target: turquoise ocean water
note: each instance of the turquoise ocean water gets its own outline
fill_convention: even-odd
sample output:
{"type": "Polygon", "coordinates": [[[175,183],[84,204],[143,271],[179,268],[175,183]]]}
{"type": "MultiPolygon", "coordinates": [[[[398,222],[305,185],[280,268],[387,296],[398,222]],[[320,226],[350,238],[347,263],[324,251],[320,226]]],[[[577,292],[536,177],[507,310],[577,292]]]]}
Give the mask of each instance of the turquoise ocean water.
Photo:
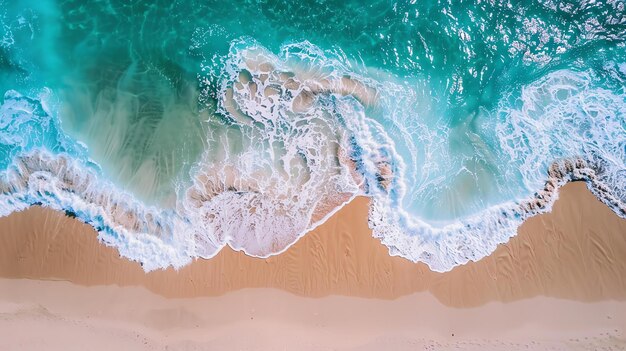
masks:
{"type": "Polygon", "coordinates": [[[0,216],[38,204],[65,211],[96,227],[103,242],[116,247],[123,256],[141,262],[146,270],[186,264],[196,257],[210,258],[226,245],[261,258],[281,252],[353,198],[362,195],[372,198],[368,224],[391,254],[426,263],[439,272],[485,256],[511,237],[525,218],[549,210],[564,182],[585,180],[590,190],[621,217],[626,217],[626,1],[415,1],[236,1],[0,0],[0,204],[0,216]]]}

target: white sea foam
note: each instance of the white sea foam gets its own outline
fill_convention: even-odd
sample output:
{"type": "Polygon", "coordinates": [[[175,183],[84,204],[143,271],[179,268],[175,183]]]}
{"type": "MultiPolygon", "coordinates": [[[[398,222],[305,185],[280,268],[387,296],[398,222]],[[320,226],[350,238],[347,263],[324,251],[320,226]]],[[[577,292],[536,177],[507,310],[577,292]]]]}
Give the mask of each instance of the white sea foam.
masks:
{"type": "Polygon", "coordinates": [[[510,198],[490,198],[481,208],[474,206],[451,219],[431,220],[413,205],[419,201],[435,201],[441,190],[455,186],[456,178],[445,173],[469,168],[448,150],[445,137],[454,131],[432,129],[430,108],[424,94],[399,83],[383,83],[351,72],[349,62],[324,52],[308,43],[286,45],[277,56],[257,44],[235,42],[219,76],[200,79],[207,84],[204,99],[216,98],[218,115],[225,119],[207,137],[207,149],[191,171],[192,184],[179,192],[174,210],[148,206],[107,181],[79,143],[66,136],[38,99],[30,99],[10,90],[0,109],[0,151],[8,162],[0,174],[0,216],[37,204],[69,212],[98,229],[100,239],[118,249],[123,256],[141,262],[146,270],[185,265],[195,257],[211,258],[226,245],[260,258],[280,253],[358,194],[372,197],[369,222],[374,234],[395,255],[428,264],[433,270],[443,271],[490,254],[498,244],[506,242],[527,217],[550,210],[561,185],[572,180],[585,180],[592,191],[618,214],[626,218],[626,107],[624,91],[617,93],[601,87],[590,72],[557,71],[504,98],[497,109],[481,118],[493,139],[483,142],[496,166],[492,175],[481,180],[477,171],[472,175],[481,187],[494,178],[493,188],[510,198]],[[409,115],[407,109],[420,110],[409,115]]]}
{"type": "Polygon", "coordinates": [[[194,184],[187,192],[183,205],[189,212],[200,216],[199,220],[210,223],[218,237],[202,237],[201,241],[227,242],[232,247],[252,255],[263,257],[282,251],[328,215],[354,196],[360,190],[350,168],[342,159],[349,135],[337,116],[330,112],[335,105],[343,103],[332,96],[324,96],[320,91],[345,89],[367,100],[367,91],[338,81],[321,67],[290,67],[282,60],[261,47],[251,46],[240,48],[235,44],[220,81],[219,112],[228,118],[225,130],[214,137],[222,142],[213,143],[219,150],[209,150],[194,171],[194,184]]]}
{"type": "MultiPolygon", "coordinates": [[[[63,135],[45,133],[45,128],[34,130],[22,127],[27,124],[42,126],[53,119],[42,110],[40,101],[23,97],[15,92],[7,93],[3,107],[3,128],[10,135],[19,135],[18,140],[4,140],[12,149],[13,162],[2,176],[4,214],[37,203],[57,209],[69,210],[81,219],[97,228],[103,241],[118,248],[123,256],[142,262],[146,270],[172,265],[179,268],[193,257],[212,258],[225,244],[259,257],[281,252],[355,196],[359,190],[355,173],[343,145],[347,143],[347,132],[336,118],[311,103],[317,101],[315,89],[352,89],[366,99],[357,85],[345,80],[336,86],[318,85],[309,88],[302,79],[274,69],[266,70],[269,61],[280,63],[276,58],[252,48],[234,56],[227,67],[221,89],[225,92],[219,110],[232,120],[221,130],[213,130],[211,146],[192,171],[193,185],[181,193],[175,210],[169,211],[146,206],[131,195],[121,191],[105,179],[97,169],[91,169],[84,155],[70,151],[70,146],[58,147],[63,135]],[[48,140],[44,143],[24,145],[31,138],[48,140]]],[[[338,103],[329,97],[326,101],[318,100],[325,105],[338,103]]]]}
{"type": "Polygon", "coordinates": [[[434,226],[414,215],[395,209],[390,198],[374,196],[370,219],[370,224],[376,237],[389,247],[392,254],[427,263],[435,271],[446,271],[457,265],[482,258],[493,252],[498,244],[508,241],[525,218],[549,210],[557,196],[558,188],[570,180],[584,180],[596,195],[622,217],[626,217],[626,129],[626,97],[601,88],[593,87],[593,78],[588,72],[558,71],[524,88],[519,96],[503,101],[499,108],[496,129],[502,173],[510,179],[521,178],[526,193],[534,195],[514,199],[488,208],[477,213],[454,220],[442,227],[434,226]]]}

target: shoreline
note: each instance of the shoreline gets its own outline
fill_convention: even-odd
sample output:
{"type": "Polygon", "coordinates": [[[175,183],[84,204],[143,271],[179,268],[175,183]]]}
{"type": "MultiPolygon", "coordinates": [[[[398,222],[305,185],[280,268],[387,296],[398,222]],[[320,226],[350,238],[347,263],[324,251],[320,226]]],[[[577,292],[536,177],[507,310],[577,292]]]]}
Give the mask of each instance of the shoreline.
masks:
{"type": "Polygon", "coordinates": [[[319,297],[331,295],[339,295],[391,299],[427,290],[446,306],[471,307],[494,301],[508,302],[540,295],[581,301],[626,300],[626,234],[626,220],[620,218],[601,202],[581,183],[570,183],[562,188],[552,212],[535,216],[525,221],[515,237],[484,259],[458,267],[447,273],[433,272],[424,264],[389,255],[386,247],[372,236],[367,221],[368,201],[364,198],[357,198],[345,206],[327,221],[307,234],[282,254],[264,259],[251,257],[226,247],[210,260],[198,259],[177,271],[172,268],[145,273],[139,264],[120,257],[116,249],[105,246],[97,240],[95,230],[88,225],[52,210],[36,207],[0,219],[0,277],[59,280],[65,280],[81,285],[91,286],[95,285],[144,286],[153,292],[166,297],[216,296],[246,288],[276,288],[301,296],[319,297]]]}
{"type": "Polygon", "coordinates": [[[103,246],[93,228],[60,212],[36,207],[0,219],[0,348],[27,350],[107,350],[114,349],[153,350],[320,350],[377,351],[390,348],[397,351],[442,350],[626,350],[626,220],[620,218],[588,191],[584,183],[573,183],[563,187],[551,213],[531,217],[520,228],[519,233],[490,256],[441,274],[429,270],[427,265],[388,255],[387,248],[371,235],[367,222],[368,201],[362,197],[354,200],[318,228],[305,236],[283,254],[262,260],[226,248],[210,260],[197,260],[176,272],[173,268],[145,273],[139,264],[120,257],[115,248],[103,246]]]}

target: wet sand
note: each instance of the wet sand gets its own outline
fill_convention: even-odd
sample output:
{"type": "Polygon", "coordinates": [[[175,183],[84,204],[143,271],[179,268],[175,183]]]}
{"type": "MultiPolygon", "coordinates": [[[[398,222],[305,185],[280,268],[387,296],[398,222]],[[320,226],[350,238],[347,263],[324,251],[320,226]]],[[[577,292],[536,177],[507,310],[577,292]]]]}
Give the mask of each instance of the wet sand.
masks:
{"type": "MultiPolygon", "coordinates": [[[[534,217],[525,222],[512,240],[484,260],[458,267],[447,273],[434,273],[422,264],[414,264],[402,258],[389,256],[385,247],[372,237],[367,225],[367,198],[358,198],[281,255],[267,259],[252,258],[226,248],[211,260],[199,260],[177,272],[172,269],[144,274],[139,264],[120,258],[116,250],[100,245],[92,228],[57,212],[37,207],[0,219],[0,278],[0,292],[0,330],[11,337],[1,343],[21,342],[19,330],[42,332],[43,328],[59,328],[58,335],[67,335],[83,330],[91,338],[107,340],[105,330],[121,337],[114,342],[127,342],[126,347],[143,338],[157,350],[166,347],[212,349],[282,349],[281,341],[287,349],[380,349],[388,345],[391,349],[454,348],[498,349],[535,348],[623,349],[626,320],[626,220],[619,218],[588,191],[583,182],[565,185],[551,213],[534,217]],[[282,330],[291,335],[281,340],[282,330]]],[[[64,346],[61,336],[48,337],[64,346]]]]}

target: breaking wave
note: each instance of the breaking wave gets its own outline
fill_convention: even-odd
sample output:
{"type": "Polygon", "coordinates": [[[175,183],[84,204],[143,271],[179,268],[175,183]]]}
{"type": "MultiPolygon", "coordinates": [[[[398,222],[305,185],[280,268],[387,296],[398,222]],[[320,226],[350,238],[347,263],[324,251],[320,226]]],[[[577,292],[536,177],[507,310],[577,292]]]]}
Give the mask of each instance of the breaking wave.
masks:
{"type": "MultiPolygon", "coordinates": [[[[420,79],[401,80],[372,68],[356,71],[351,61],[336,52],[327,52],[307,42],[284,44],[277,54],[249,40],[234,40],[218,71],[208,64],[198,77],[200,102],[211,112],[212,124],[205,137],[205,148],[189,171],[188,180],[178,187],[173,207],[149,205],[107,179],[100,166],[89,155],[88,148],[63,132],[49,89],[31,98],[9,89],[0,108],[0,152],[3,162],[0,175],[0,216],[34,205],[48,206],[74,216],[98,229],[100,240],[117,248],[122,256],[141,262],[145,270],[186,266],[195,257],[212,258],[226,245],[259,258],[281,253],[356,196],[370,197],[369,227],[393,255],[428,264],[432,270],[443,271],[490,254],[498,244],[507,242],[526,218],[550,210],[562,185],[570,181],[585,181],[592,192],[622,217],[626,217],[626,94],[623,89],[609,89],[605,80],[590,70],[557,70],[503,96],[492,110],[482,109],[461,125],[443,125],[426,86],[420,79]]],[[[626,80],[618,62],[607,68],[618,83],[626,80]]]]}

